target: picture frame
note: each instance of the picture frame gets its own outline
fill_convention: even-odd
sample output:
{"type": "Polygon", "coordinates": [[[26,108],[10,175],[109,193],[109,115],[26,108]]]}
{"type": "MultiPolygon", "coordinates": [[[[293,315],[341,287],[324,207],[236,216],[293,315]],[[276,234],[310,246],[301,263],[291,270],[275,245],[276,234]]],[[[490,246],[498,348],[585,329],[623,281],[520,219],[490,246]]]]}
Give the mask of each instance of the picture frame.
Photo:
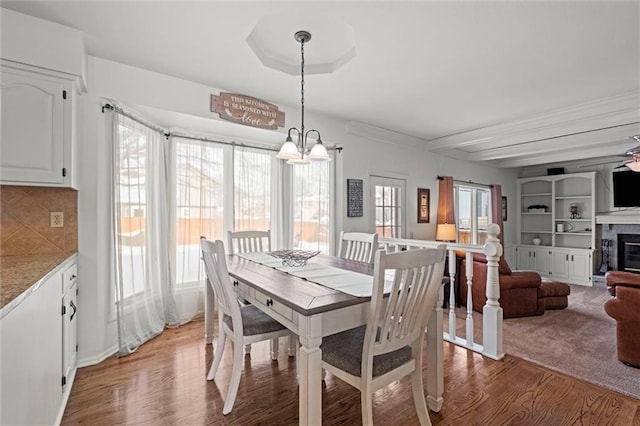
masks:
{"type": "Polygon", "coordinates": [[[417,188],[417,223],[430,223],[430,189],[426,188],[417,188]]]}
{"type": "Polygon", "coordinates": [[[363,180],[359,179],[347,179],[347,217],[363,217],[363,180]]]}
{"type": "Polygon", "coordinates": [[[508,217],[507,214],[507,198],[506,196],[502,196],[502,202],[501,206],[502,214],[502,218],[503,222],[506,222],[508,217]]]}

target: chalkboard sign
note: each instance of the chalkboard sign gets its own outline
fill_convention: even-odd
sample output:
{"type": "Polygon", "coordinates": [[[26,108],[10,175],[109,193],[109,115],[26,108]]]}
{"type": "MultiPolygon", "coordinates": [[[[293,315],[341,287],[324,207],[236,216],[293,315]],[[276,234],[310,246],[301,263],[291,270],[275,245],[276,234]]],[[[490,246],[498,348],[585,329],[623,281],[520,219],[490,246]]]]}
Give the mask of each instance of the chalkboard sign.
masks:
{"type": "Polygon", "coordinates": [[[359,179],[347,179],[347,217],[363,217],[363,181],[359,179]]]}

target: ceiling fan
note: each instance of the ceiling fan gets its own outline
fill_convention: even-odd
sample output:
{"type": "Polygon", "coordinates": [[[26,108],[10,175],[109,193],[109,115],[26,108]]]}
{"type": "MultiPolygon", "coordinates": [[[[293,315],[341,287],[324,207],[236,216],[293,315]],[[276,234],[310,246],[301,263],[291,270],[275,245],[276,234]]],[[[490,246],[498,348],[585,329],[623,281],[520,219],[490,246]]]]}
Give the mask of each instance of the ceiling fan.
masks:
{"type": "Polygon", "coordinates": [[[639,143],[639,145],[626,151],[624,155],[626,158],[623,164],[615,168],[620,168],[625,166],[634,171],[635,172],[640,172],[640,139],[640,135],[635,135],[630,138],[639,143]]]}
{"type": "Polygon", "coordinates": [[[615,157],[625,157],[621,160],[608,161],[585,165],[586,166],[595,166],[607,164],[616,163],[622,162],[623,163],[613,168],[614,170],[622,168],[627,167],[635,172],[640,172],[640,134],[629,137],[639,143],[639,145],[626,151],[624,154],[615,157]]]}

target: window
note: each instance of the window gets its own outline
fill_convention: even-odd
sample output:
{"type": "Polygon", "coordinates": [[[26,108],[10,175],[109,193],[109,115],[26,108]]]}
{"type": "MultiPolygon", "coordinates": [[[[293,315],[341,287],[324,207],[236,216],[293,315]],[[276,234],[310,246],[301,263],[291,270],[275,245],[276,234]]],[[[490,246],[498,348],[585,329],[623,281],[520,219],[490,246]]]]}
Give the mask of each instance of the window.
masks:
{"type": "Polygon", "coordinates": [[[455,209],[457,228],[457,243],[464,244],[483,245],[486,241],[487,236],[486,229],[491,220],[490,201],[490,192],[488,188],[458,184],[454,184],[455,200],[455,209]]]}
{"type": "Polygon", "coordinates": [[[330,249],[330,198],[329,194],[330,188],[330,178],[331,162],[311,162],[309,165],[293,167],[294,197],[293,249],[318,250],[328,254],[330,249]]]}
{"type": "Polygon", "coordinates": [[[375,232],[381,237],[396,238],[402,238],[404,235],[404,197],[405,180],[374,176],[371,176],[371,182],[373,193],[373,200],[374,212],[373,212],[375,232]]]}
{"type": "Polygon", "coordinates": [[[270,230],[271,188],[271,163],[273,154],[269,152],[244,149],[235,149],[234,154],[234,213],[235,231],[256,230],[270,230]]]}

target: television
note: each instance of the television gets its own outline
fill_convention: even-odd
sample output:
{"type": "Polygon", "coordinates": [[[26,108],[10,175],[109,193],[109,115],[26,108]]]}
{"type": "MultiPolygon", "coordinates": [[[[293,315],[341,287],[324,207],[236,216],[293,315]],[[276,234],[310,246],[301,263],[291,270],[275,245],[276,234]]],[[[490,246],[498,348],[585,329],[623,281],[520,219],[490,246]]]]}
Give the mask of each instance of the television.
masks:
{"type": "Polygon", "coordinates": [[[640,172],[628,171],[613,172],[613,185],[614,207],[640,207],[640,172]]]}

